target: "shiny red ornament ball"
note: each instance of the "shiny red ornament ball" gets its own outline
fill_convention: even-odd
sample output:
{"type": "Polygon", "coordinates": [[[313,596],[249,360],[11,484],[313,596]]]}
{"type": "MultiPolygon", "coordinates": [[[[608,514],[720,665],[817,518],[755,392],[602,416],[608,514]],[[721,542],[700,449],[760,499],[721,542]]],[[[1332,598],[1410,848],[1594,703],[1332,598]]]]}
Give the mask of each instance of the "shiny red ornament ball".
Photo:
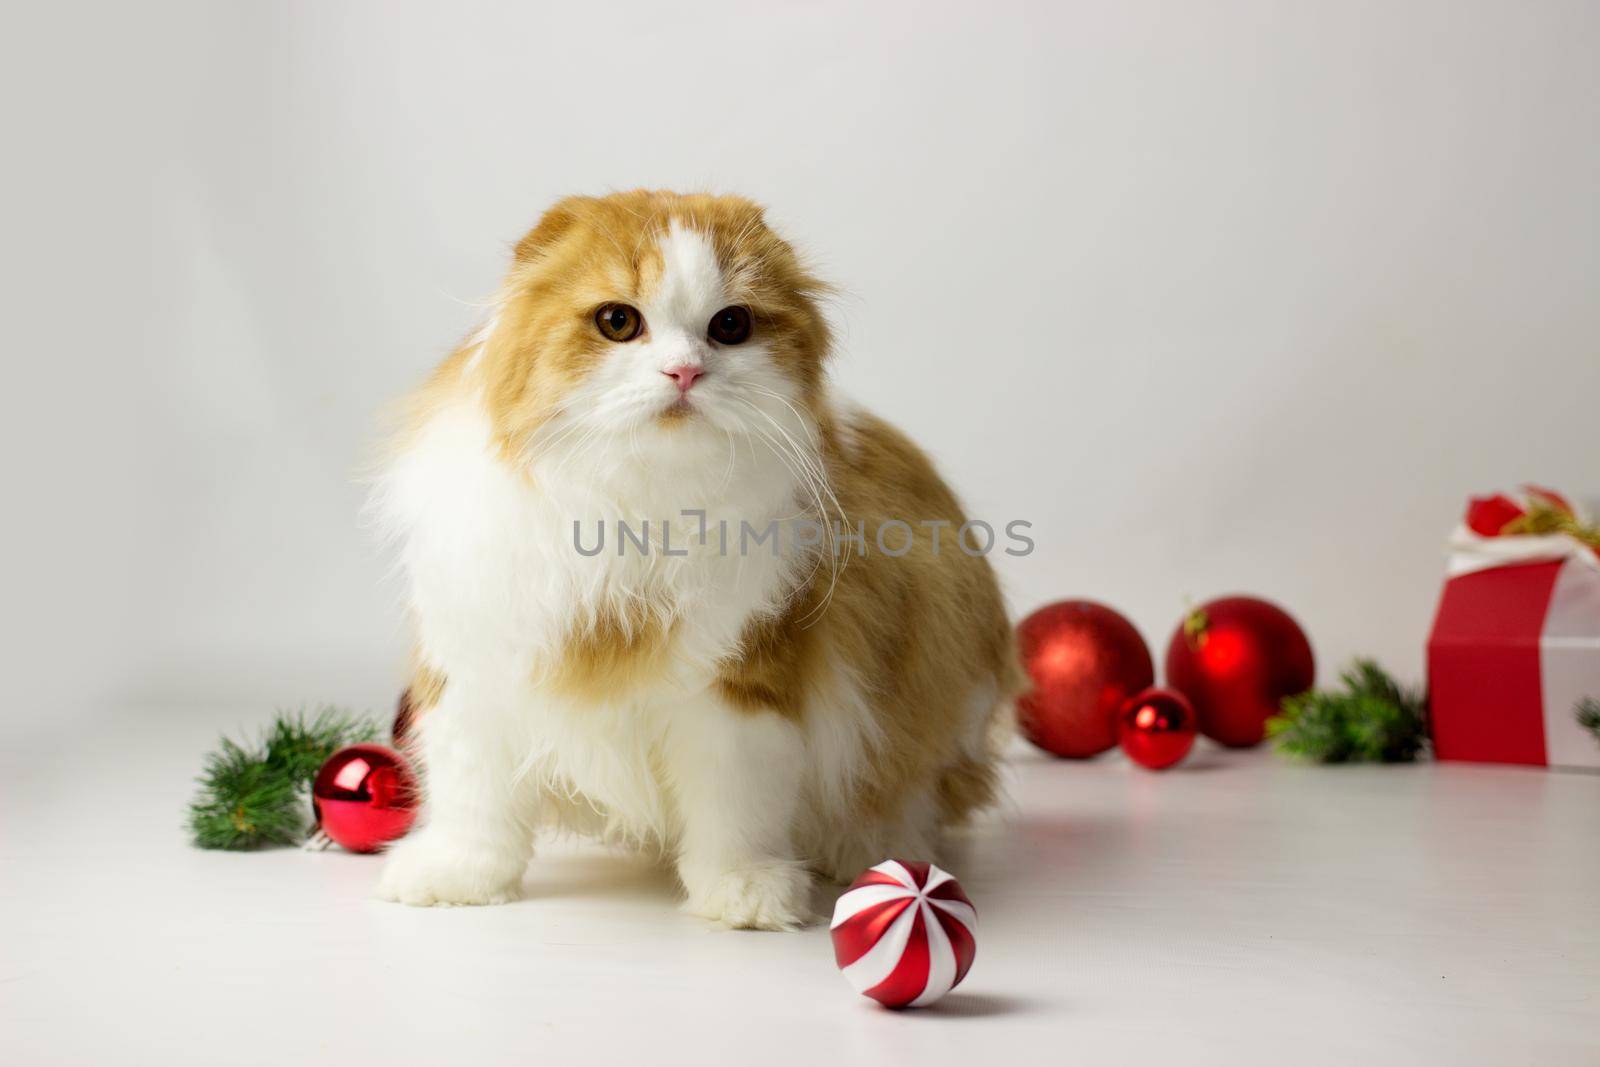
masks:
{"type": "Polygon", "coordinates": [[[1134,762],[1148,769],[1161,770],[1180,762],[1193,747],[1197,734],[1197,715],[1188,700],[1176,690],[1152,687],[1138,694],[1126,703],[1119,714],[1119,744],[1125,754],[1134,762]]]}
{"type": "Polygon", "coordinates": [[[929,863],[890,859],[870,868],[853,883],[837,902],[830,928],[837,962],[849,983],[859,992],[891,1008],[919,1007],[935,1002],[963,980],[975,958],[976,910],[956,880],[947,872],[929,863]]]}
{"type": "Polygon", "coordinates": [[[1034,687],[1018,701],[1019,726],[1030,741],[1057,756],[1084,759],[1108,750],[1117,743],[1115,716],[1127,698],[1154,683],[1152,658],[1142,637],[1127,619],[1109,607],[1088,600],[1070,600],[1047,605],[1022,620],[1017,631],[1020,656],[1034,687]]]}
{"type": "Polygon", "coordinates": [[[313,810],[321,831],[344,848],[356,852],[373,852],[407,833],[416,816],[417,784],[411,768],[399,753],[378,744],[359,744],[340,749],[323,764],[312,785],[313,810]]]}
{"type": "Polygon", "coordinates": [[[1215,742],[1234,747],[1251,747],[1264,738],[1266,720],[1279,712],[1282,699],[1305,692],[1315,681],[1314,655],[1305,633],[1288,613],[1267,601],[1251,597],[1238,596],[1212,600],[1191,612],[1174,632],[1166,653],[1166,683],[1186,695],[1196,711],[1200,731],[1215,742]]]}

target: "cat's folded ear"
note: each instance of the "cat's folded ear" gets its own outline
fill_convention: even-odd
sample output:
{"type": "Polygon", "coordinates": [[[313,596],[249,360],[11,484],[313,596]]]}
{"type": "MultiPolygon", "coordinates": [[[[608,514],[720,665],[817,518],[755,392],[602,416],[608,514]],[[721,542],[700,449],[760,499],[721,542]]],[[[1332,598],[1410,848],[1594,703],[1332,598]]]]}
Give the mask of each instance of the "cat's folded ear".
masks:
{"type": "Polygon", "coordinates": [[[548,251],[577,224],[586,208],[593,203],[593,198],[584,196],[570,196],[559,201],[545,212],[538,222],[516,245],[514,259],[519,263],[531,261],[548,251]]]}

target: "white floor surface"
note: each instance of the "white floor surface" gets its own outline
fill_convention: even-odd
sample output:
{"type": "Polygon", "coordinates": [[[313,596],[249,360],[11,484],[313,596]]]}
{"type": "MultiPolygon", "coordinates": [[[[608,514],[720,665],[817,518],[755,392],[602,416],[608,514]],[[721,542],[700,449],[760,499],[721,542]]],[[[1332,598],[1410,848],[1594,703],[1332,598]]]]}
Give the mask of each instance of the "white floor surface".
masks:
{"type": "Polygon", "coordinates": [[[181,815],[200,756],[230,719],[128,714],[65,743],[7,743],[0,764],[0,1064],[447,1064],[454,1065],[955,1063],[1168,1064],[1600,1064],[1600,776],[1481,766],[1301,767],[1262,752],[1197,751],[1186,766],[1157,775],[1110,755],[1088,763],[1054,762],[1019,746],[1012,764],[1010,802],[947,856],[980,912],[977,961],[967,981],[935,1009],[893,1014],[854,994],[835,969],[825,928],[790,935],[720,931],[676,912],[671,878],[627,855],[571,845],[546,846],[529,870],[526,901],[498,908],[418,910],[368,899],[381,859],[330,852],[206,853],[187,846],[181,815]]]}

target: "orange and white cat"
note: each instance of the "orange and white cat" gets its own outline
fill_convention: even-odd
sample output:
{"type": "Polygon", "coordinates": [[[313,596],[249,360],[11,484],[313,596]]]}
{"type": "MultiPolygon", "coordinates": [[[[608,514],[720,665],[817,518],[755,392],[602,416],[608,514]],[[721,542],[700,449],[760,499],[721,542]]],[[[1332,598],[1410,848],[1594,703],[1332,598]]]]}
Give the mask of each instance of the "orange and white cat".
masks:
{"type": "Polygon", "coordinates": [[[416,631],[417,746],[426,777],[423,823],[387,857],[379,895],[412,904],[488,904],[515,898],[539,828],[554,825],[659,850],[674,861],[692,912],[735,927],[792,928],[808,921],[811,872],[842,880],[889,856],[930,857],[940,829],[993,798],[996,724],[1019,686],[1009,625],[989,561],[956,540],[965,518],[956,499],[915,445],[879,419],[836,402],[825,381],[830,332],[817,300],[826,290],[746,199],[643,191],[560,201],[519,244],[490,320],[414,394],[375,493],[375,512],[397,545],[416,631]],[[775,527],[811,533],[761,538],[775,527]]]}

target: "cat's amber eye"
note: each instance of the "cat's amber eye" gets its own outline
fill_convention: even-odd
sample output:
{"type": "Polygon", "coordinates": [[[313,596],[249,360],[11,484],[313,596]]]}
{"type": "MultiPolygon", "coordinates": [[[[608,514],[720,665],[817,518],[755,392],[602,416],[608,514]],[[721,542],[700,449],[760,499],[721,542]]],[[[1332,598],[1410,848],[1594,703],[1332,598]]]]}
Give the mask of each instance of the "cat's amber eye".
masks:
{"type": "Polygon", "coordinates": [[[752,328],[751,316],[747,308],[739,306],[729,306],[716,313],[709,322],[707,332],[710,339],[724,345],[740,345],[749,338],[752,328]]]}
{"type": "Polygon", "coordinates": [[[624,342],[631,341],[639,335],[643,327],[643,319],[638,310],[628,305],[619,303],[610,303],[601,306],[596,312],[594,318],[597,328],[604,337],[614,342],[624,342]]]}

